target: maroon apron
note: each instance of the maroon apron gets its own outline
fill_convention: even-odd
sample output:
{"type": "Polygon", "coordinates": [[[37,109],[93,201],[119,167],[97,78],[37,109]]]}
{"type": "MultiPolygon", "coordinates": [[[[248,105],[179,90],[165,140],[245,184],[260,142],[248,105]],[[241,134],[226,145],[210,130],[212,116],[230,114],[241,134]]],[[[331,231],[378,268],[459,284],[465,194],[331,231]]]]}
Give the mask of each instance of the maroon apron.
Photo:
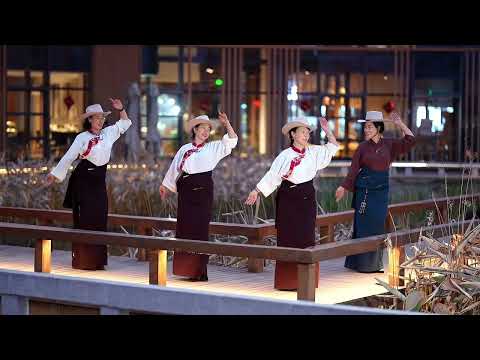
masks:
{"type": "MultiPolygon", "coordinates": [[[[76,167],[69,179],[65,198],[63,206],[67,208],[72,208],[73,214],[73,227],[77,229],[103,231],[107,231],[108,207],[108,200],[105,181],[107,165],[97,166],[84,158],[76,167]]],[[[103,270],[105,265],[107,265],[107,245],[98,245],[78,243],[72,242],[72,267],[77,269],[88,270],[103,270]]]]}
{"type": "MultiPolygon", "coordinates": [[[[212,216],[213,194],[213,188],[212,171],[194,174],[182,173],[177,181],[178,202],[177,211],[176,238],[195,240],[208,241],[209,235],[209,224],[212,216]]],[[[173,259],[173,274],[193,278],[207,275],[207,266],[209,258],[209,254],[200,254],[184,252],[175,252],[173,259]]]]}
{"type": "MultiPolygon", "coordinates": [[[[283,180],[278,190],[276,200],[276,217],[275,221],[277,232],[277,246],[297,248],[306,248],[315,245],[316,198],[312,180],[301,184],[295,184],[286,180],[283,180]]],[[[281,290],[295,290],[298,288],[297,281],[297,263],[277,261],[275,269],[275,288],[281,290]]],[[[316,267],[316,287],[318,287],[319,266],[317,262],[316,267]]]]}

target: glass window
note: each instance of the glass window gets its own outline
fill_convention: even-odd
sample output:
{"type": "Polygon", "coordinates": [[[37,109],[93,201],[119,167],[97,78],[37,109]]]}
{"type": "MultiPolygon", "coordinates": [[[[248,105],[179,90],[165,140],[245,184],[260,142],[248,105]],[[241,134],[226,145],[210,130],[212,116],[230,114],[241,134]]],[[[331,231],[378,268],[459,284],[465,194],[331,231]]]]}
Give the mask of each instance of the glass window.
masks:
{"type": "Polygon", "coordinates": [[[363,93],[364,89],[364,77],[362,74],[356,73],[351,73],[350,76],[350,93],[353,94],[359,94],[363,93]]]}
{"type": "MultiPolygon", "coordinates": [[[[158,56],[163,57],[178,57],[179,53],[179,47],[177,46],[158,46],[158,56]]],[[[197,48],[193,48],[194,52],[196,49],[197,48]]]]}
{"type": "Polygon", "coordinates": [[[30,112],[35,113],[43,113],[43,92],[37,91],[32,91],[31,93],[30,108],[30,112]]]}
{"type": "Polygon", "coordinates": [[[422,95],[445,96],[452,95],[453,92],[459,92],[461,83],[459,70],[461,66],[461,57],[464,56],[462,53],[436,52],[420,52],[414,54],[415,60],[415,87],[417,95],[422,95]]]}
{"type": "Polygon", "coordinates": [[[41,159],[44,157],[43,150],[43,139],[31,139],[28,143],[28,149],[27,147],[28,154],[28,158],[33,159],[41,159]]]}
{"type": "Polygon", "coordinates": [[[44,84],[44,79],[43,72],[39,71],[32,71],[30,74],[32,86],[43,86],[44,84]]]}
{"type": "Polygon", "coordinates": [[[44,117],[41,115],[31,115],[30,118],[30,136],[33,137],[39,137],[43,136],[44,131],[43,130],[43,125],[44,117]]]}
{"type": "Polygon", "coordinates": [[[369,73],[367,76],[367,90],[369,94],[389,94],[394,92],[394,79],[393,74],[383,73],[369,73]]]}
{"type": "Polygon", "coordinates": [[[79,116],[85,111],[85,102],[86,94],[84,88],[84,73],[51,72],[50,75],[50,113],[51,117],[50,124],[50,128],[52,132],[76,133],[83,131],[82,122],[79,116]]]}
{"type": "Polygon", "coordinates": [[[26,111],[26,100],[27,92],[23,91],[8,91],[7,100],[7,112],[12,113],[22,113],[26,111]]]}
{"type": "Polygon", "coordinates": [[[6,127],[7,137],[11,138],[16,137],[21,137],[24,135],[25,127],[25,120],[23,115],[8,115],[7,118],[6,127]]]}
{"type": "Polygon", "coordinates": [[[26,85],[25,71],[23,70],[8,70],[7,73],[7,83],[9,87],[13,87],[24,86],[26,85]]]}

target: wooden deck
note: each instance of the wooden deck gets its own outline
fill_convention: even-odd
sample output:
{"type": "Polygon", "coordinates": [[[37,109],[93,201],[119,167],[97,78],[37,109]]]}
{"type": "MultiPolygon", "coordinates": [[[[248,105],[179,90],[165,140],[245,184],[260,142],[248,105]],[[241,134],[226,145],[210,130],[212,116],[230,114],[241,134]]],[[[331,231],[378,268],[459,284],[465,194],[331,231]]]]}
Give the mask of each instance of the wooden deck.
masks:
{"type": "MultiPolygon", "coordinates": [[[[211,292],[290,300],[296,300],[296,292],[274,290],[273,285],[274,268],[270,266],[266,267],[264,273],[250,273],[244,268],[234,268],[209,265],[208,270],[209,282],[193,282],[171,274],[172,263],[168,262],[169,268],[168,287],[190,289],[211,292]]],[[[316,302],[324,304],[335,304],[386,292],[384,288],[375,284],[375,276],[387,282],[387,275],[378,273],[374,274],[360,274],[343,267],[344,257],[320,262],[320,285],[316,292],[316,302]]],[[[84,271],[71,268],[71,253],[67,251],[56,250],[52,251],[52,273],[59,275],[141,284],[148,284],[149,271],[147,263],[126,257],[114,256],[109,256],[109,264],[106,271],[84,271]]],[[[33,272],[34,248],[0,245],[0,269],[6,269],[33,272]]]]}

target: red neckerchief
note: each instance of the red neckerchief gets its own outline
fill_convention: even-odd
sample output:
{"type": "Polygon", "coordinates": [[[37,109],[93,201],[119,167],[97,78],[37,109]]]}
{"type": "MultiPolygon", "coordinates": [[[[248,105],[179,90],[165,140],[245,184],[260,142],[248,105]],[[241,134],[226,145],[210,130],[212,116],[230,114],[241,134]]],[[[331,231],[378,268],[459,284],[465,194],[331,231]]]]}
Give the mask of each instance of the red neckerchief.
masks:
{"type": "Polygon", "coordinates": [[[189,156],[195,152],[198,152],[205,144],[206,143],[199,144],[201,145],[196,145],[194,141],[192,144],[194,147],[194,148],[189,150],[184,154],[180,165],[178,169],[179,171],[183,171],[183,166],[186,160],[189,156]]]}
{"type": "Polygon", "coordinates": [[[85,152],[81,154],[81,158],[85,158],[91,151],[92,147],[99,143],[99,139],[100,141],[100,136],[93,133],[89,131],[92,134],[96,136],[89,140],[88,146],[85,152]]]}
{"type": "Polygon", "coordinates": [[[289,175],[290,177],[295,167],[299,165],[301,162],[301,161],[305,156],[306,147],[302,150],[299,149],[292,145],[291,147],[292,149],[293,150],[299,154],[298,156],[291,160],[289,171],[286,174],[281,177],[284,179],[288,179],[289,175]]]}

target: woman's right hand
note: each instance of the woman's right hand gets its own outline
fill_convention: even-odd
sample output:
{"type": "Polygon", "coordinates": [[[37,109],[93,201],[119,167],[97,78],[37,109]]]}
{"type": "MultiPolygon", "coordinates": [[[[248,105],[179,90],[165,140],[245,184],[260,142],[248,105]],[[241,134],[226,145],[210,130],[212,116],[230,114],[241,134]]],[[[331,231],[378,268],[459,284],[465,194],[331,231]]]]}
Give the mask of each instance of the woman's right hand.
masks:
{"type": "Polygon", "coordinates": [[[159,191],[162,201],[166,198],[168,194],[168,190],[165,186],[161,185],[160,184],[159,191]]]}
{"type": "Polygon", "coordinates": [[[337,202],[341,200],[344,197],[345,193],[345,188],[341,186],[339,186],[336,191],[335,194],[336,200],[337,202]]]}
{"type": "Polygon", "coordinates": [[[50,186],[55,180],[55,177],[50,173],[49,173],[44,181],[44,183],[46,186],[50,186]]]}
{"type": "Polygon", "coordinates": [[[256,190],[254,190],[250,192],[245,202],[246,205],[252,205],[256,203],[258,196],[258,191],[256,190]]]}

